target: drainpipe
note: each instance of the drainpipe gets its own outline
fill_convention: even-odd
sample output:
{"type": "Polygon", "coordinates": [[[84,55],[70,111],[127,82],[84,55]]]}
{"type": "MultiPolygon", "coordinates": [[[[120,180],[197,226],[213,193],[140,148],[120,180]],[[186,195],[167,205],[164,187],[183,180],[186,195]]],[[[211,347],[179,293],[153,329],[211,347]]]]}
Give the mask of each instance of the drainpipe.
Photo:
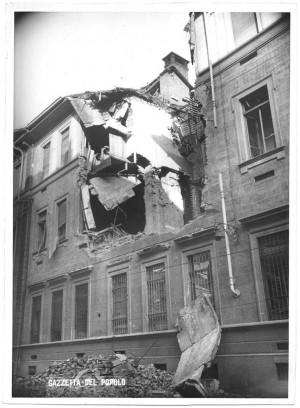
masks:
{"type": "Polygon", "coordinates": [[[226,253],[227,255],[228,268],[229,276],[230,288],[234,297],[239,297],[240,293],[239,289],[235,288],[233,275],[232,271],[232,267],[230,251],[229,240],[226,230],[227,230],[227,221],[225,203],[224,195],[223,190],[223,186],[222,175],[220,172],[219,175],[220,192],[222,207],[223,219],[225,234],[226,253]]]}
{"type": "Polygon", "coordinates": [[[206,20],[206,14],[207,13],[203,12],[203,17],[204,29],[206,45],[207,55],[209,65],[210,75],[211,88],[212,96],[213,118],[214,116],[214,127],[217,128],[217,124],[216,107],[215,98],[214,85],[213,72],[212,67],[212,63],[210,57],[209,50],[209,46],[207,32],[206,25],[207,27],[206,20]]]}
{"type": "Polygon", "coordinates": [[[20,147],[16,147],[14,144],[14,149],[19,151],[21,154],[21,167],[20,172],[18,189],[17,204],[17,211],[16,226],[15,239],[13,251],[13,258],[15,261],[16,250],[16,246],[18,233],[18,229],[19,209],[20,196],[22,184],[23,175],[24,159],[24,154],[20,147]]]}

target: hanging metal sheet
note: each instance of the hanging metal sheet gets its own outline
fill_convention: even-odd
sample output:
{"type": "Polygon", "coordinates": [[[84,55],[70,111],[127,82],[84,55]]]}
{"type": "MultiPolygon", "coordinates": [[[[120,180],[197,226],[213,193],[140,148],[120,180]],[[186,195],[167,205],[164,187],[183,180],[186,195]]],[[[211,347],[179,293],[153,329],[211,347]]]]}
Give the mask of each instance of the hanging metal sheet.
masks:
{"type": "Polygon", "coordinates": [[[106,177],[95,177],[90,179],[90,183],[98,194],[98,198],[101,203],[105,208],[107,210],[112,210],[120,204],[126,201],[135,195],[133,188],[141,182],[132,178],[130,180],[126,178],[117,176],[108,176],[106,177]]]}

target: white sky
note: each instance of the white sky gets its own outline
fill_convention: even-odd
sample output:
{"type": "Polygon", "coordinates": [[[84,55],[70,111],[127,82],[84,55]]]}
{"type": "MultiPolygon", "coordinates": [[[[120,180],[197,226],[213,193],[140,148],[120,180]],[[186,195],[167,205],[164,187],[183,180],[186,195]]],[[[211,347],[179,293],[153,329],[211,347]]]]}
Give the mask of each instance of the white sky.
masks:
{"type": "MultiPolygon", "coordinates": [[[[28,123],[59,97],[74,93],[110,89],[115,86],[139,88],[152,81],[165,68],[162,60],[171,50],[190,61],[188,35],[183,29],[189,18],[188,11],[176,12],[104,12],[39,12],[19,13],[15,21],[14,88],[14,126],[19,127],[28,123]]],[[[194,67],[190,63],[189,68],[190,82],[194,84],[194,67]]]]}

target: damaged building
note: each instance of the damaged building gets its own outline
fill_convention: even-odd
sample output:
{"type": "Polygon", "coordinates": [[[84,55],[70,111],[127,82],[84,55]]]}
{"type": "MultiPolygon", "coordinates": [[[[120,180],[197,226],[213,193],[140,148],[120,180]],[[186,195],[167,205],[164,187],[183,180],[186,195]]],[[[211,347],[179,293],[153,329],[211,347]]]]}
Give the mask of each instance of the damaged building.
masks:
{"type": "Polygon", "coordinates": [[[86,92],[59,98],[24,128],[16,129],[14,136],[14,325],[13,373],[18,377],[42,371],[50,362],[75,356],[120,353],[135,353],[143,364],[153,363],[158,368],[176,371],[183,349],[176,339],[180,310],[197,302],[200,294],[206,294],[222,329],[221,342],[212,365],[203,372],[202,377],[219,379],[224,389],[256,396],[287,396],[288,318],[288,103],[289,19],[280,13],[192,13],[186,29],[190,34],[191,61],[196,64],[196,87],[188,82],[188,61],[172,52],[163,59],[166,67],[157,78],[139,90],[121,88],[105,91],[86,92]],[[209,49],[217,50],[210,68],[207,62],[206,36],[209,49]],[[217,47],[218,39],[226,33],[228,49],[217,47]]]}

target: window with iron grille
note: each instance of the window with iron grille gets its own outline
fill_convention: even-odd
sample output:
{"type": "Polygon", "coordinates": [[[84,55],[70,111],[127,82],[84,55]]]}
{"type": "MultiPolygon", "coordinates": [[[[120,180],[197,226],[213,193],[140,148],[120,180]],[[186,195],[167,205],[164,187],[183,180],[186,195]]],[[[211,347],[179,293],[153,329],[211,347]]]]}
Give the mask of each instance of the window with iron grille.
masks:
{"type": "Polygon", "coordinates": [[[62,139],[61,140],[61,164],[62,166],[66,165],[69,161],[69,127],[68,127],[62,131],[61,134],[62,139]]]}
{"type": "Polygon", "coordinates": [[[267,86],[265,85],[241,99],[248,135],[248,139],[250,151],[250,156],[251,158],[259,156],[276,148],[276,142],[271,111],[267,86]]]}
{"type": "Polygon", "coordinates": [[[202,293],[210,296],[210,300],[214,306],[214,300],[213,285],[212,276],[211,259],[210,252],[211,251],[207,250],[188,256],[189,273],[190,293],[190,298],[192,302],[202,293]]]}
{"type": "Polygon", "coordinates": [[[62,321],[63,299],[63,290],[59,290],[52,293],[52,308],[51,329],[51,341],[60,341],[62,338],[62,321]]]}
{"type": "Polygon", "coordinates": [[[147,280],[148,304],[148,327],[149,331],[156,331],[163,330],[167,329],[167,313],[166,292],[165,269],[164,263],[158,263],[160,264],[153,265],[146,268],[147,280]]]}
{"type": "Polygon", "coordinates": [[[289,284],[288,255],[289,251],[288,249],[289,241],[288,230],[285,230],[258,238],[258,243],[261,266],[266,301],[269,320],[279,320],[288,318],[288,300],[289,284]]]}
{"type": "Polygon", "coordinates": [[[123,273],[113,276],[112,277],[112,286],[113,308],[113,314],[112,318],[113,326],[113,334],[122,334],[127,333],[127,274],[123,273]]]}
{"type": "Polygon", "coordinates": [[[66,217],[67,203],[67,199],[64,199],[57,204],[58,216],[58,242],[59,242],[63,241],[66,237],[66,217]]]}
{"type": "Polygon", "coordinates": [[[45,178],[49,175],[50,163],[50,142],[43,147],[44,152],[43,159],[43,178],[45,178]]]}
{"type": "Polygon", "coordinates": [[[84,283],[76,286],[75,289],[75,338],[78,339],[87,337],[88,319],[88,284],[84,283]]]}
{"type": "Polygon", "coordinates": [[[46,222],[47,220],[47,210],[41,211],[43,212],[38,213],[38,249],[39,251],[45,248],[46,246],[47,226],[46,222]]]}
{"type": "Polygon", "coordinates": [[[41,306],[42,296],[40,295],[32,298],[32,307],[31,324],[30,339],[30,343],[39,343],[40,341],[40,331],[41,311],[41,306]]]}

